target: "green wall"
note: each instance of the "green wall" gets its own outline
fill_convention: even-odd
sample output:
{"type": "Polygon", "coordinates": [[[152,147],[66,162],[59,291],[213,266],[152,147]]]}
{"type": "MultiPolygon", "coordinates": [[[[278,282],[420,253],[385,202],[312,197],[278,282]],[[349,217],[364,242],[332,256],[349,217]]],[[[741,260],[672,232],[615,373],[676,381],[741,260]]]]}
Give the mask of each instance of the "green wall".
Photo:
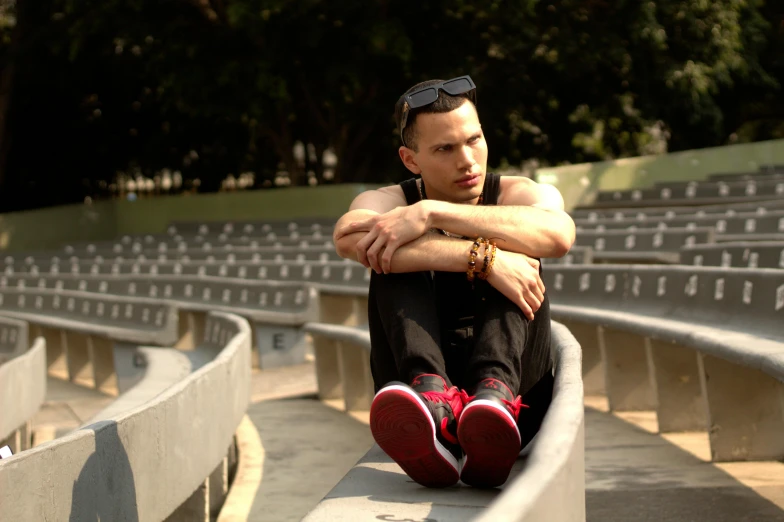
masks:
{"type": "MultiPolygon", "coordinates": [[[[108,240],[126,234],[163,233],[170,221],[202,220],[207,221],[283,219],[303,217],[337,217],[346,211],[352,199],[359,193],[378,185],[337,185],[316,187],[300,187],[232,193],[168,196],[130,201],[101,201],[88,205],[71,205],[0,215],[0,251],[16,252],[59,248],[67,242],[108,240]]],[[[701,180],[711,173],[756,171],[761,164],[784,164],[784,140],[777,140],[618,160],[540,169],[535,173],[538,181],[555,185],[563,195],[568,209],[591,203],[597,191],[645,187],[657,181],[682,180],[701,180]]]]}
{"type": "Polygon", "coordinates": [[[567,209],[592,203],[598,190],[619,190],[633,188],[647,187],[658,181],[701,180],[714,173],[733,172],[754,172],[762,165],[775,164],[784,165],[784,140],[769,141],[679,152],[656,156],[648,156],[551,168],[538,169],[535,176],[536,181],[555,185],[563,195],[567,209]]]}
{"type": "Polygon", "coordinates": [[[0,251],[15,252],[37,250],[56,249],[69,242],[109,240],[125,234],[164,233],[169,222],[180,220],[197,220],[206,221],[284,219],[303,217],[338,217],[347,210],[354,197],[361,192],[377,186],[356,184],[315,187],[300,187],[232,193],[193,195],[165,196],[134,201],[102,201],[87,205],[69,205],[0,215],[0,251]]]}

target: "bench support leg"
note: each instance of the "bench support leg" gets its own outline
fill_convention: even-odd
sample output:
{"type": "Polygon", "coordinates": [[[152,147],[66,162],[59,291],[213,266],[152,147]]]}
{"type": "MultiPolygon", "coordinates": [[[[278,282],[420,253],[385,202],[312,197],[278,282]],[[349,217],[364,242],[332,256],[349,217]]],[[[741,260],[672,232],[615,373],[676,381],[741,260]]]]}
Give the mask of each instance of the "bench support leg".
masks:
{"type": "Polygon", "coordinates": [[[655,382],[658,426],[660,433],[694,431],[707,431],[707,416],[706,405],[701,386],[698,369],[697,354],[694,350],[688,347],[655,339],[649,339],[651,358],[651,372],[655,382]]]}
{"type": "Polygon", "coordinates": [[[650,381],[648,366],[648,359],[644,339],[638,335],[604,327],[599,337],[601,353],[605,363],[605,381],[610,411],[638,411],[655,409],[655,394],[650,381]]]}
{"type": "Polygon", "coordinates": [[[339,399],[343,397],[343,391],[341,383],[341,379],[339,357],[337,344],[335,341],[318,336],[314,336],[314,342],[315,364],[319,398],[322,400],[339,399]]]}
{"type": "Polygon", "coordinates": [[[582,349],[583,377],[584,395],[604,395],[606,392],[605,381],[605,371],[601,351],[599,345],[599,339],[602,327],[594,324],[572,321],[562,321],[572,333],[580,344],[582,349]]]}
{"type": "Polygon", "coordinates": [[[93,369],[90,357],[89,336],[81,333],[70,331],[66,331],[66,356],[68,367],[69,380],[77,384],[90,388],[95,388],[95,383],[93,376],[93,369]]]}
{"type": "Polygon", "coordinates": [[[49,328],[37,325],[31,326],[32,334],[31,338],[39,337],[44,337],[46,344],[46,349],[48,374],[54,377],[64,380],[68,380],[68,367],[66,357],[66,339],[64,330],[49,328]]]}
{"type": "Polygon", "coordinates": [[[369,411],[374,394],[373,393],[372,379],[370,373],[368,352],[365,348],[343,342],[338,342],[339,351],[340,373],[343,390],[346,411],[369,411]]]}
{"type": "Polygon", "coordinates": [[[701,384],[707,399],[710,442],[712,461],[730,461],[784,460],[784,388],[784,384],[763,372],[732,363],[719,358],[700,353],[699,358],[701,384]]]}
{"type": "Polygon", "coordinates": [[[114,342],[109,338],[94,336],[90,335],[89,342],[90,358],[92,362],[95,386],[98,390],[109,395],[116,396],[119,394],[117,375],[115,370],[114,351],[114,342]]]}

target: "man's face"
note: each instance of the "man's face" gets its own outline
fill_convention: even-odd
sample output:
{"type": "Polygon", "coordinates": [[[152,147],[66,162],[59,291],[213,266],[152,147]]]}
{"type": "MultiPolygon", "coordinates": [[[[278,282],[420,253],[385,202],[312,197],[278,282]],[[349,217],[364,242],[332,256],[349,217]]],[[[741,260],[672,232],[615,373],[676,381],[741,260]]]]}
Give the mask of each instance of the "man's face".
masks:
{"type": "Polygon", "coordinates": [[[416,124],[418,139],[418,152],[413,153],[413,161],[426,184],[429,198],[458,203],[468,203],[478,198],[483,188],[487,165],[487,146],[474,104],[465,101],[457,110],[446,113],[419,114],[416,119],[416,124]]]}

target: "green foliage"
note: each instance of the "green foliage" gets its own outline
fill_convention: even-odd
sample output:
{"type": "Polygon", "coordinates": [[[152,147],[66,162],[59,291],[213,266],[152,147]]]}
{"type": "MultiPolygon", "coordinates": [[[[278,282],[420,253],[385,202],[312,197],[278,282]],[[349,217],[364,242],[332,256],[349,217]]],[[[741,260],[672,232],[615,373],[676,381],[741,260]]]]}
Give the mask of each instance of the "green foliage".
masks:
{"type": "Polygon", "coordinates": [[[13,88],[5,120],[6,155],[0,156],[0,205],[7,209],[79,200],[113,181],[117,172],[139,172],[150,177],[162,169],[181,170],[186,179],[200,179],[199,190],[217,190],[226,174],[254,171],[258,186],[271,181],[282,167],[294,184],[307,184],[309,170],[319,183],[396,181],[408,175],[395,154],[398,143],[391,114],[397,97],[412,84],[425,79],[470,74],[477,81],[480,113],[489,143],[492,166],[517,166],[532,158],[543,164],[560,164],[687,149],[783,136],[784,8],[780,2],[753,0],[494,0],[471,2],[464,0],[330,2],[318,0],[26,0],[24,17],[13,8],[0,10],[0,58],[5,66],[1,75],[13,88]],[[296,142],[311,144],[314,155],[299,162],[292,151],[296,142]],[[320,158],[330,148],[339,158],[331,178],[320,158]]]}

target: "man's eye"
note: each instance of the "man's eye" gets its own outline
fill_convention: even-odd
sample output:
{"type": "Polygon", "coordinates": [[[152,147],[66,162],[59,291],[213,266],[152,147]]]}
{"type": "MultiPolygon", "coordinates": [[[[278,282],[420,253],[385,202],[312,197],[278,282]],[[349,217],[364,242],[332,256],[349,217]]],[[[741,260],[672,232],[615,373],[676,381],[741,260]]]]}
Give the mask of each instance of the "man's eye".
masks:
{"type": "Polygon", "coordinates": [[[451,150],[451,146],[442,146],[444,147],[440,147],[436,150],[441,151],[447,151],[451,150]]]}

